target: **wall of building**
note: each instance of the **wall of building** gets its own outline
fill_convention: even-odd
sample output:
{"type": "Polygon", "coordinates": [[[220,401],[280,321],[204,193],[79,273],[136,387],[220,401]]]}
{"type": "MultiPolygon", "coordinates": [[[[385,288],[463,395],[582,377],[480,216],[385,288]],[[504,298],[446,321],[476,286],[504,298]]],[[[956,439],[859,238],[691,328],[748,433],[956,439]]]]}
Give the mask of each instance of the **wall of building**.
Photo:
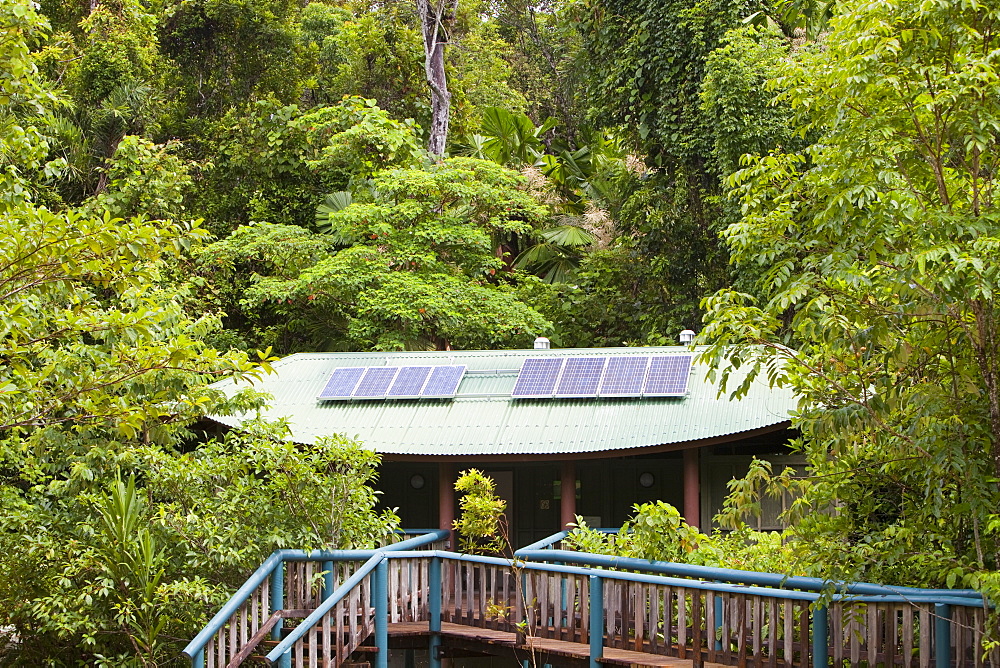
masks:
{"type": "MultiPolygon", "coordinates": [[[[576,472],[576,512],[593,527],[618,527],[633,514],[635,504],[662,500],[684,511],[683,455],[680,451],[646,455],[574,461],[576,472]]],[[[455,475],[467,468],[479,468],[495,479],[499,496],[509,502],[507,515],[511,542],[517,548],[561,530],[560,509],[563,491],[560,479],[561,461],[517,463],[482,460],[453,463],[455,475]]],[[[710,530],[712,517],[720,510],[727,491],[727,481],[744,475],[753,456],[770,460],[779,468],[789,464],[803,469],[803,460],[792,455],[786,444],[795,432],[785,430],[737,442],[700,448],[701,529],[710,530]]],[[[378,483],[383,507],[397,508],[404,527],[413,528],[439,527],[438,463],[383,462],[378,483]]],[[[763,529],[781,528],[775,519],[791,499],[765,500],[763,517],[753,523],[763,529]]],[[[454,510],[458,513],[457,496],[454,510]]]]}

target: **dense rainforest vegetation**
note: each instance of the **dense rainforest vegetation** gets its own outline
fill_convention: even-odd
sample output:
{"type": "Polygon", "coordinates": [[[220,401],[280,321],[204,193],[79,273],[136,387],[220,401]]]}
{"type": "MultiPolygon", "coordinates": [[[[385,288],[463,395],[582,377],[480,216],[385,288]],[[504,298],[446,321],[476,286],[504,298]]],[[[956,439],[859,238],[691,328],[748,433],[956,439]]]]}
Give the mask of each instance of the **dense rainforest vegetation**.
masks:
{"type": "Polygon", "coordinates": [[[612,546],[583,534],[588,549],[908,584],[1000,590],[1000,337],[995,306],[1000,279],[1000,216],[994,191],[1000,162],[1000,6],[977,0],[541,0],[265,0],[0,0],[0,629],[20,665],[166,665],[251,569],[276,547],[371,545],[396,528],[395,515],[375,510],[376,456],[342,438],[307,449],[287,443],[282,424],[260,424],[218,440],[198,431],[198,417],[251,409],[267,399],[252,392],[228,399],[208,386],[222,375],[261,376],[274,356],[300,351],[526,347],[539,334],[563,347],[662,344],[687,327],[699,329],[711,356],[794,388],[801,397],[796,445],[811,462],[808,478],[758,465],[734,485],[723,519],[738,530],[727,537],[703,537],[662,504],[640,508],[631,538],[612,546]],[[750,535],[740,521],[767,493],[797,492],[784,536],[750,535]]]}

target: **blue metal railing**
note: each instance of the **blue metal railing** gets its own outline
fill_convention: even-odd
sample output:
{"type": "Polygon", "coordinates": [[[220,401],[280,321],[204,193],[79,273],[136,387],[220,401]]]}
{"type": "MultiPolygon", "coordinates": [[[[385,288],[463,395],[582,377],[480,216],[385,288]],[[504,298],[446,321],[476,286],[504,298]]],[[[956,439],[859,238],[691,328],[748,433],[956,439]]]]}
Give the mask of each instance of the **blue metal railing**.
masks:
{"type": "Polygon", "coordinates": [[[818,578],[703,566],[681,563],[649,560],[552,549],[536,546],[548,546],[565,539],[569,532],[564,531],[555,534],[514,552],[515,557],[525,560],[594,566],[602,568],[652,572],[681,577],[752,585],[782,589],[820,592],[832,589],[837,592],[849,594],[890,595],[896,594],[907,597],[940,596],[976,599],[974,604],[982,605],[982,593],[969,589],[934,589],[884,585],[864,582],[847,583],[830,581],[818,578]]]}
{"type": "MultiPolygon", "coordinates": [[[[832,594],[828,582],[818,579],[607,556],[544,548],[565,538],[565,531],[516,551],[514,559],[468,555],[437,550],[409,551],[447,537],[448,531],[429,532],[422,536],[380,549],[324,552],[279,551],[272,554],[184,651],[197,668],[205,646],[264,580],[272,577],[271,594],[275,601],[272,614],[280,609],[282,564],[287,561],[323,561],[325,567],[335,561],[367,559],[360,569],[333,591],[331,580],[324,583],[323,600],[304,620],[267,654],[267,661],[280,666],[290,666],[292,648],[364,579],[372,576],[372,604],[374,612],[375,667],[384,668],[387,662],[389,604],[388,569],[392,559],[429,559],[427,612],[431,666],[440,666],[435,649],[440,646],[442,623],[442,562],[449,561],[496,566],[516,572],[538,572],[584,577],[589,584],[589,654],[591,667],[599,666],[604,650],[605,607],[603,603],[606,582],[636,583],[699,590],[720,595],[752,596],[790,601],[809,606],[808,638],[811,642],[811,665],[815,668],[828,666],[832,633],[829,608],[840,603],[917,605],[933,609],[933,632],[935,665],[950,666],[953,616],[955,608],[984,608],[983,596],[972,590],[943,590],[879,585],[872,583],[836,583],[832,594]]],[[[717,633],[722,627],[721,598],[716,595],[713,610],[717,633]]],[[[709,648],[719,649],[718,639],[709,648]]]]}
{"type": "MultiPolygon", "coordinates": [[[[384,568],[386,551],[377,551],[349,578],[328,597],[273,649],[265,657],[270,663],[278,665],[282,668],[290,667],[291,650],[295,643],[320,621],[334,606],[340,602],[371,573],[380,567],[384,568]]],[[[376,587],[373,596],[376,606],[376,627],[380,618],[385,619],[385,610],[379,603],[387,597],[376,587]]],[[[376,629],[376,646],[383,647],[387,646],[387,636],[379,643],[379,629],[376,629]]],[[[380,657],[387,654],[383,651],[380,657]]]]}
{"type": "MultiPolygon", "coordinates": [[[[864,594],[838,593],[825,598],[821,592],[780,589],[727,582],[694,580],[686,578],[536,562],[436,551],[415,552],[397,551],[379,553],[365,564],[364,571],[338,589],[334,596],[339,600],[367,574],[379,568],[385,569],[391,559],[432,558],[437,566],[431,569],[438,600],[431,599],[429,629],[432,635],[441,630],[440,583],[440,561],[445,559],[529,571],[585,576],[590,582],[589,629],[603,630],[605,624],[603,600],[605,581],[634,582],[645,584],[671,586],[697,590],[796,601],[813,605],[811,623],[813,668],[827,667],[829,662],[829,623],[827,606],[834,603],[869,604],[935,604],[936,655],[942,667],[950,664],[941,657],[951,656],[950,633],[950,609],[955,606],[981,607],[982,602],[968,596],[948,596],[948,590],[922,590],[916,594],[864,594]]],[[[308,632],[334,604],[332,597],[319,608],[267,656],[268,660],[286,666],[292,644],[308,632]]],[[[384,624],[388,618],[387,587],[375,585],[373,596],[376,626],[374,643],[381,649],[387,647],[387,631],[379,628],[379,620],[384,624]]],[[[603,655],[603,632],[590,633],[589,641],[590,665],[597,668],[603,655]]],[[[381,652],[376,661],[376,668],[384,668],[386,652],[381,652]]],[[[432,666],[440,664],[432,659],[432,666]]]]}
{"type": "MultiPolygon", "coordinates": [[[[300,550],[278,550],[272,553],[213,617],[202,631],[191,640],[181,653],[192,660],[192,668],[202,668],[204,664],[204,649],[209,642],[229,621],[240,609],[253,593],[265,580],[270,579],[270,603],[272,613],[281,610],[284,604],[283,573],[285,561],[321,561],[326,565],[336,561],[371,559],[375,555],[386,552],[414,549],[447,539],[450,532],[443,530],[429,530],[407,530],[399,533],[413,536],[402,541],[371,550],[320,550],[307,552],[300,550]]],[[[328,572],[324,577],[324,594],[329,594],[332,587],[332,573],[328,572]]],[[[280,638],[282,625],[279,619],[272,628],[272,639],[280,638]]]]}

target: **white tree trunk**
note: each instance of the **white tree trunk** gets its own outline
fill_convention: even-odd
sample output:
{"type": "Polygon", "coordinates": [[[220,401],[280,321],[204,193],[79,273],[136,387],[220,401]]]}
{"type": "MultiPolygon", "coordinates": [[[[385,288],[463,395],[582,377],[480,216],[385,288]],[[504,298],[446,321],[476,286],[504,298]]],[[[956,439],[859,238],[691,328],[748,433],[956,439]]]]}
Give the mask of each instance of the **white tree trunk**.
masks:
{"type": "Polygon", "coordinates": [[[451,96],[447,86],[447,78],[445,68],[445,46],[448,40],[447,30],[454,21],[458,0],[417,0],[418,13],[422,24],[425,59],[425,74],[431,93],[432,122],[429,129],[428,150],[432,155],[440,156],[444,154],[447,138],[451,96]]]}

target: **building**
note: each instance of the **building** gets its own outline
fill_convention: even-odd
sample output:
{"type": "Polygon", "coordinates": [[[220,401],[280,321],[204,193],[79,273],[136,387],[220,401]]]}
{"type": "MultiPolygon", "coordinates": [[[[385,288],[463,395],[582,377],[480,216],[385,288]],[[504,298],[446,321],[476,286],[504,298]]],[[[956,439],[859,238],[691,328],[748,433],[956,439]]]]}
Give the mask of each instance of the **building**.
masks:
{"type": "MultiPolygon", "coordinates": [[[[692,525],[707,525],[720,506],[728,480],[744,472],[752,455],[794,464],[786,445],[792,435],[789,415],[795,404],[791,391],[755,380],[742,400],[730,400],[707,377],[708,369],[687,346],[544,350],[304,353],[282,358],[256,388],[274,396],[266,416],[288,418],[293,441],[309,445],[326,435],[341,433],[357,439],[384,457],[379,484],[385,505],[397,508],[405,527],[449,527],[456,511],[453,484],[459,471],[473,467],[486,471],[497,483],[499,495],[507,500],[512,544],[521,546],[561,528],[579,513],[593,526],[618,526],[629,516],[634,503],[661,499],[678,507],[692,525]],[[369,377],[380,390],[375,398],[359,398],[369,377]],[[656,367],[665,372],[659,386],[651,385],[656,367]],[[446,386],[429,390],[438,374],[446,386]],[[362,368],[391,367],[368,375],[362,368]],[[453,373],[434,367],[465,367],[453,373]],[[615,372],[624,383],[608,384],[615,372]],[[625,388],[633,375],[639,385],[625,388]],[[339,398],[319,399],[324,392],[339,398]],[[383,379],[400,374],[398,381],[383,379]],[[413,370],[396,372],[394,366],[413,370]]],[[[235,429],[249,416],[216,416],[211,419],[235,429]]],[[[781,501],[764,511],[761,528],[773,526],[781,501]]],[[[215,384],[227,392],[239,388],[232,380],[215,384]]],[[[740,371],[733,371],[733,384],[742,378],[740,371]]]]}

